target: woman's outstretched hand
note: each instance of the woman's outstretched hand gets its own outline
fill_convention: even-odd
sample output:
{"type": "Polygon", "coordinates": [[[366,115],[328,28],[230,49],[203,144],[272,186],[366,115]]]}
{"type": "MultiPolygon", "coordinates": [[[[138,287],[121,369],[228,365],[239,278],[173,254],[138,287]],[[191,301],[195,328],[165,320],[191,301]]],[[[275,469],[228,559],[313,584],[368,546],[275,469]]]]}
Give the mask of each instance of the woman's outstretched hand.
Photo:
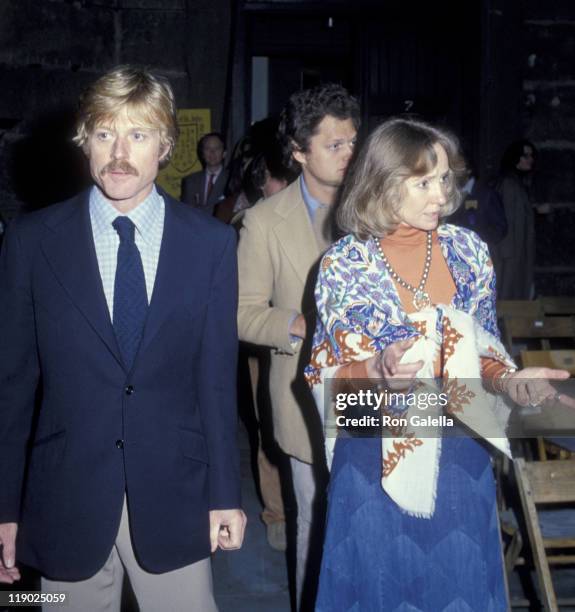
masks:
{"type": "Polygon", "coordinates": [[[379,378],[384,380],[388,388],[392,390],[401,390],[409,388],[417,373],[425,363],[421,360],[410,363],[400,363],[403,356],[415,343],[416,338],[410,338],[410,339],[394,343],[386,347],[383,351],[371,358],[366,362],[368,374],[370,378],[379,378]]]}
{"type": "Polygon", "coordinates": [[[523,406],[537,406],[547,401],[553,400],[575,409],[575,400],[565,394],[560,393],[551,385],[551,381],[560,381],[568,379],[570,375],[569,371],[548,368],[544,367],[529,367],[513,373],[505,377],[503,381],[503,391],[516,403],[523,406]]]}

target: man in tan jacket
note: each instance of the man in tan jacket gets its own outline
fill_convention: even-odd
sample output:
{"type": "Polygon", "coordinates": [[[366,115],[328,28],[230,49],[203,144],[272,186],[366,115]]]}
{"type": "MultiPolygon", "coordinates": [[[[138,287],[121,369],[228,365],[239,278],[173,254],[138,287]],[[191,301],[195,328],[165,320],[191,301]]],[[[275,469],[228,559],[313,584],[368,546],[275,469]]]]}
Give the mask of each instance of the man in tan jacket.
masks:
{"type": "Polygon", "coordinates": [[[240,235],[238,256],[240,289],[238,319],[240,340],[272,348],[270,390],[275,436],[281,448],[290,458],[294,493],[298,508],[296,585],[298,608],[305,609],[313,602],[321,541],[311,551],[312,528],[321,530],[323,515],[314,520],[315,509],[323,505],[325,478],[321,425],[311,394],[303,377],[303,369],[309,358],[309,347],[315,324],[315,305],[313,294],[319,260],[332,241],[332,221],[330,211],[342,182],[354,148],[359,121],[358,103],[340,86],[329,84],[293,94],[282,114],[279,131],[287,161],[301,171],[300,177],[281,192],[247,210],[240,235]]]}

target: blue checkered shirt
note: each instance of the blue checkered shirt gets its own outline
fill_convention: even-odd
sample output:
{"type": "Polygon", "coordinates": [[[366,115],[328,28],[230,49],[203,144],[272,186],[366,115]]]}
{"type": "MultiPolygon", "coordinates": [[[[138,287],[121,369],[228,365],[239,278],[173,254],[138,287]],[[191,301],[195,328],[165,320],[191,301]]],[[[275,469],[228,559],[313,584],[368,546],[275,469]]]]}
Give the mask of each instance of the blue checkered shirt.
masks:
{"type": "MultiPolygon", "coordinates": [[[[121,214],[113,206],[104,196],[98,187],[92,187],[89,198],[89,208],[92,231],[100,274],[111,320],[113,311],[115,278],[117,262],[117,253],[120,241],[118,234],[112,225],[115,218],[121,214]]],[[[148,304],[152,295],[157,269],[164,226],[165,210],[164,200],[153,186],[152,191],[144,201],[126,215],[135,224],[135,243],[141,255],[145,278],[148,304]]]]}

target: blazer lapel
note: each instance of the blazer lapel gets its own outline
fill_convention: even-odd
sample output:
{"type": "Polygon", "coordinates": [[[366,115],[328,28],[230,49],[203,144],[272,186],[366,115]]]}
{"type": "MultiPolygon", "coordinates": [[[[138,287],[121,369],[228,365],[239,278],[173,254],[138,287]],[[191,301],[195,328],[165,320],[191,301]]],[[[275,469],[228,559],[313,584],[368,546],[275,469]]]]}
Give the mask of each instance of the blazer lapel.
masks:
{"type": "Polygon", "coordinates": [[[311,268],[318,259],[320,254],[307,209],[301,193],[299,180],[295,180],[290,186],[285,189],[283,198],[276,208],[276,212],[281,218],[278,224],[274,226],[273,230],[287,258],[294,268],[301,281],[305,284],[311,268]]]}
{"type": "Polygon", "coordinates": [[[200,266],[203,260],[199,241],[190,240],[189,223],[179,218],[178,208],[182,205],[169,197],[165,192],[161,192],[165,202],[165,212],[164,227],[158,264],[153,291],[139,354],[143,352],[153,339],[170,313],[177,304],[186,303],[186,295],[194,281],[198,276],[194,270],[194,266],[200,266]]]}
{"type": "Polygon", "coordinates": [[[87,192],[70,201],[71,214],[67,218],[52,225],[53,232],[42,241],[42,250],[55,275],[70,297],[119,363],[124,367],[113,328],[104,293],[95,250],[89,214],[89,202],[87,192]]]}

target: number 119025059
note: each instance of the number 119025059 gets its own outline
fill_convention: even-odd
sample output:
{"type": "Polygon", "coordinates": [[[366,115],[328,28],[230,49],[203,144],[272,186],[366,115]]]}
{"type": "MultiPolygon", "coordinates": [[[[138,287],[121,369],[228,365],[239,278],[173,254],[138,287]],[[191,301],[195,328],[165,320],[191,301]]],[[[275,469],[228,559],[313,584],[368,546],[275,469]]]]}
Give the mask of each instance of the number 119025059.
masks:
{"type": "Polygon", "coordinates": [[[67,593],[48,592],[22,591],[15,592],[5,591],[0,593],[0,606],[16,606],[44,605],[57,604],[65,604],[67,601],[67,593]]]}

